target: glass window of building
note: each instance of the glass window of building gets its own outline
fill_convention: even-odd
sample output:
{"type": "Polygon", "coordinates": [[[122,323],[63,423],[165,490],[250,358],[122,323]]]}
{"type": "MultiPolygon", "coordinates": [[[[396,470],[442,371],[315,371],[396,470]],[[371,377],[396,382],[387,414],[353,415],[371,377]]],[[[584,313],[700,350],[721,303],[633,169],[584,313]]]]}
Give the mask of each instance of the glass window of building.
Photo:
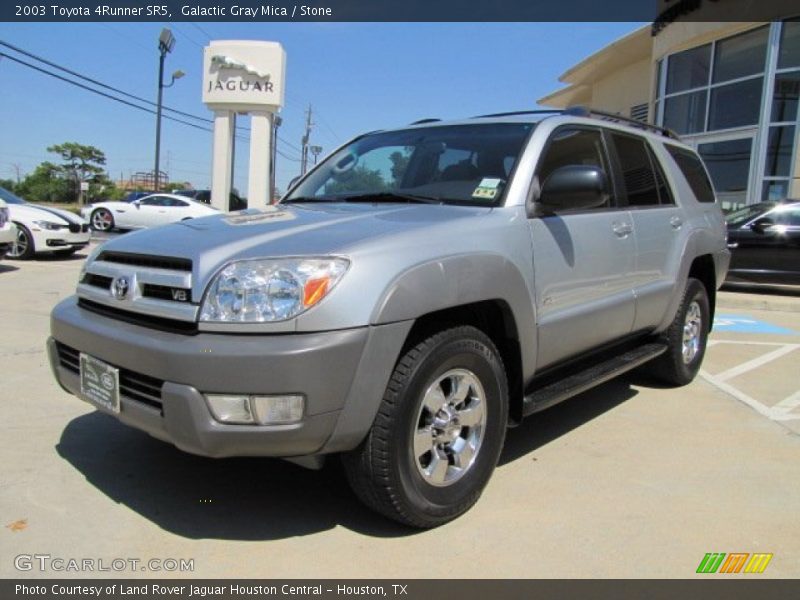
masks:
{"type": "Polygon", "coordinates": [[[782,24],[778,62],[778,68],[800,67],[800,21],[787,21],[782,24]]]}
{"type": "Polygon", "coordinates": [[[798,98],[800,98],[800,71],[781,73],[776,75],[772,98],[771,119],[772,122],[794,122],[797,118],[798,98]]]}
{"type": "Polygon", "coordinates": [[[698,151],[711,175],[717,195],[724,206],[729,207],[746,205],[746,197],[748,186],[748,178],[752,153],[752,138],[745,138],[732,140],[698,144],[698,151]]]}
{"type": "Polygon", "coordinates": [[[666,77],[665,81],[659,81],[656,101],[661,109],[661,124],[683,135],[687,135],[752,126],[758,124],[763,94],[763,75],[765,70],[769,31],[769,26],[763,26],[737,35],[667,56],[659,67],[659,78],[666,77]]]}

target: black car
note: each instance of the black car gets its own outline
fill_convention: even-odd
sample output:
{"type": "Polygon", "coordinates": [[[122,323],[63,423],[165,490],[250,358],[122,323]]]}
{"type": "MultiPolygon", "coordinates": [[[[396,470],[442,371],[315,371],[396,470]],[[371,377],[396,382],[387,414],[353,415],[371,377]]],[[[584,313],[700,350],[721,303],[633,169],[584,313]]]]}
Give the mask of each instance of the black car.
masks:
{"type": "Polygon", "coordinates": [[[745,207],[726,216],[729,237],[728,245],[732,253],[731,263],[727,279],[727,283],[743,283],[800,285],[800,201],[791,200],[783,202],[765,202],[745,207]]]}
{"type": "MultiPolygon", "coordinates": [[[[210,190],[176,190],[172,193],[191,198],[199,202],[210,204],[211,200],[211,194],[210,190]]],[[[233,211],[242,210],[247,208],[247,202],[232,191],[229,197],[229,203],[228,210],[233,211]]]]}

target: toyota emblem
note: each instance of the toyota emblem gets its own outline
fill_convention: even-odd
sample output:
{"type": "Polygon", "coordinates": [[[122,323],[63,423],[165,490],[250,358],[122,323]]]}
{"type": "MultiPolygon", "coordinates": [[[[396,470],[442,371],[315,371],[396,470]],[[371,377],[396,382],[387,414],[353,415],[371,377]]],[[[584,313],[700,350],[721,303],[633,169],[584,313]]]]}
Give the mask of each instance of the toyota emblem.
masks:
{"type": "Polygon", "coordinates": [[[117,300],[121,300],[125,299],[128,293],[130,285],[127,277],[122,276],[114,279],[112,283],[111,290],[112,294],[117,300]]]}

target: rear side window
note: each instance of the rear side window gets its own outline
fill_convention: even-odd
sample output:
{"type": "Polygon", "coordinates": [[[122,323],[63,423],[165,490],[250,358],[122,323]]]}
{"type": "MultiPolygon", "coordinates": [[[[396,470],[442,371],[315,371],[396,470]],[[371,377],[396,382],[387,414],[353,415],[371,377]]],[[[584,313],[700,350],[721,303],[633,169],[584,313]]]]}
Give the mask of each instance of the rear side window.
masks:
{"type": "Polygon", "coordinates": [[[658,205],[660,200],[657,180],[646,142],[641,138],[615,133],[611,134],[616,149],[626,193],[628,206],[637,206],[658,205]]]}
{"type": "Polygon", "coordinates": [[[698,201],[706,203],[715,203],[715,197],[712,185],[700,159],[694,152],[667,144],[664,144],[665,147],[677,164],[688,183],[698,201]]]}

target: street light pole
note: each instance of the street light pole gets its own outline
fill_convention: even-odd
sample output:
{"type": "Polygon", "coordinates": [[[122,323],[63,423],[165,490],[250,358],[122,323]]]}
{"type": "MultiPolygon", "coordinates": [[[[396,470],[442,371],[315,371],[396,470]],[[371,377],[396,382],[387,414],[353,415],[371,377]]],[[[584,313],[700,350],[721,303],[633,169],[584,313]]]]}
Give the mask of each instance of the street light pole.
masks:
{"type": "Polygon", "coordinates": [[[159,38],[159,63],[158,82],[156,136],[155,147],[154,190],[159,192],[160,165],[160,147],[162,108],[163,89],[172,86],[176,80],[184,76],[183,72],[179,70],[174,72],[170,83],[165,85],[163,81],[164,64],[166,55],[173,50],[175,43],[175,38],[169,29],[163,28],[159,38]]]}

